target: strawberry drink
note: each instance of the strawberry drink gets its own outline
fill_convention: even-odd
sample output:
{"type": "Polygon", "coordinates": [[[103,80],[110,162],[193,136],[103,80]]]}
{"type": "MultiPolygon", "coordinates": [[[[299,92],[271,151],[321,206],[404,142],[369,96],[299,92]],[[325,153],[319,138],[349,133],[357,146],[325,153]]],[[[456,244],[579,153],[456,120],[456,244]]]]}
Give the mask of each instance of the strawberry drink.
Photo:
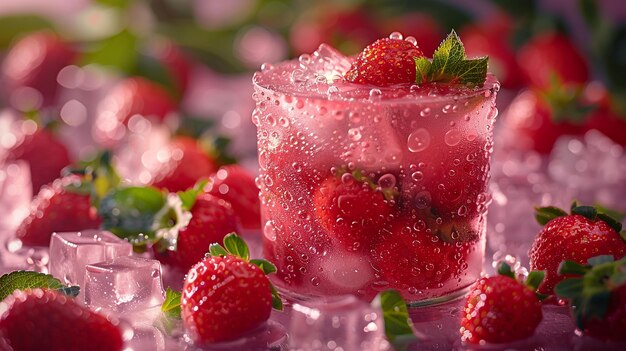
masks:
{"type": "Polygon", "coordinates": [[[487,71],[487,58],[468,58],[458,37],[453,31],[443,42],[431,58],[424,57],[414,38],[395,33],[370,45],[357,57],[346,57],[323,43],[313,54],[275,65],[266,64],[254,77],[256,107],[252,118],[258,129],[260,175],[257,180],[260,191],[265,256],[277,266],[276,284],[293,298],[355,294],[368,298],[381,290],[398,289],[406,300],[421,305],[460,295],[480,276],[485,244],[485,216],[490,197],[486,190],[492,146],[492,129],[497,114],[495,99],[499,84],[487,71]]]}

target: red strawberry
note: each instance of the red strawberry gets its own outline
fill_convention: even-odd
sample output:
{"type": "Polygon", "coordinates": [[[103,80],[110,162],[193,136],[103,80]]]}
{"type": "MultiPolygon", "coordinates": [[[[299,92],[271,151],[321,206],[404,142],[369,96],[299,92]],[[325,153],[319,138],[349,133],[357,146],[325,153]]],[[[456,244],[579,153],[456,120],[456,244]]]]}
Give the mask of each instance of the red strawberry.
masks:
{"type": "Polygon", "coordinates": [[[464,272],[462,267],[473,246],[466,243],[460,245],[444,242],[436,236],[426,231],[426,222],[418,218],[412,219],[404,217],[396,221],[390,232],[384,231],[382,235],[377,237],[371,251],[371,261],[373,266],[384,280],[390,283],[390,287],[401,290],[406,299],[416,299],[408,294],[407,289],[418,289],[439,288],[441,284],[464,272]]]}
{"type": "Polygon", "coordinates": [[[254,178],[249,172],[239,165],[229,165],[220,168],[211,178],[204,190],[209,193],[230,203],[234,211],[240,219],[243,228],[250,229],[259,229],[261,225],[259,196],[258,195],[259,190],[256,185],[254,178]]]}
{"type": "Polygon", "coordinates": [[[188,273],[184,283],[181,301],[183,323],[193,339],[197,344],[209,343],[233,340],[256,328],[269,319],[272,307],[282,310],[282,302],[265,274],[276,271],[272,264],[264,260],[256,260],[248,261],[248,248],[244,241],[234,234],[230,234],[224,240],[224,246],[217,244],[211,245],[210,252],[211,256],[197,263],[188,273]]]}
{"type": "Polygon", "coordinates": [[[386,222],[392,211],[392,207],[381,191],[376,190],[371,182],[357,172],[353,174],[345,173],[341,176],[330,176],[318,187],[312,197],[316,215],[322,227],[327,230],[328,234],[348,250],[352,251],[367,249],[372,239],[386,222]]]}
{"type": "Polygon", "coordinates": [[[596,129],[601,132],[619,145],[626,146],[626,117],[617,113],[610,108],[602,106],[595,111],[591,116],[586,126],[591,129],[596,129]]]}
{"type": "Polygon", "coordinates": [[[462,314],[461,327],[460,329],[462,340],[469,343],[477,344],[486,342],[491,343],[505,343],[526,338],[532,335],[542,319],[541,303],[534,290],[541,281],[543,272],[531,272],[525,285],[519,282],[506,264],[502,264],[499,270],[500,275],[482,278],[474,285],[467,298],[462,314]]]}
{"type": "Polygon", "coordinates": [[[411,84],[415,82],[416,78],[416,69],[415,58],[424,56],[423,52],[415,45],[408,41],[397,39],[383,38],[366,47],[357,57],[353,63],[352,66],[345,76],[347,80],[359,84],[368,84],[378,86],[387,86],[397,84],[411,84]]]}
{"type": "Polygon", "coordinates": [[[539,292],[543,294],[553,294],[554,286],[564,278],[558,276],[557,271],[560,263],[565,260],[571,260],[583,264],[590,258],[599,255],[612,255],[618,258],[626,256],[626,243],[619,233],[622,225],[604,213],[598,212],[595,208],[587,206],[577,206],[575,203],[572,207],[572,214],[569,215],[562,210],[554,207],[538,208],[536,216],[537,220],[545,226],[535,239],[529,252],[530,268],[534,270],[546,270],[546,280],[540,287],[539,292]]]}
{"type": "Polygon", "coordinates": [[[176,137],[171,143],[169,152],[170,158],[157,172],[152,185],[159,188],[163,188],[172,192],[185,190],[192,187],[199,179],[208,178],[216,171],[216,161],[211,158],[201,147],[198,141],[189,137],[176,137]]]}
{"type": "MultiPolygon", "coordinates": [[[[42,94],[43,106],[47,106],[55,103],[58,87],[57,76],[61,69],[71,64],[76,56],[75,51],[66,43],[60,40],[55,34],[48,32],[36,32],[28,35],[18,41],[9,51],[2,65],[2,74],[5,79],[6,87],[10,95],[19,89],[28,87],[36,90],[42,94]]],[[[42,106],[29,106],[35,109],[42,106]]]]}
{"type": "Polygon", "coordinates": [[[53,232],[65,232],[99,228],[101,220],[90,203],[90,198],[88,194],[83,194],[71,188],[80,186],[80,180],[73,176],[55,180],[52,184],[43,187],[32,201],[29,214],[22,222],[16,230],[16,237],[21,240],[24,245],[35,246],[48,246],[53,232]]]}
{"type": "Polygon", "coordinates": [[[564,261],[559,268],[559,274],[566,274],[571,277],[557,284],[555,290],[559,297],[569,300],[577,327],[586,334],[603,340],[626,341],[626,289],[626,258],[614,262],[612,256],[598,256],[588,260],[588,265],[582,265],[573,261],[564,261]]]}
{"type": "Polygon", "coordinates": [[[57,292],[49,290],[35,289],[23,291],[17,290],[2,301],[3,312],[0,316],[0,337],[15,350],[25,351],[36,350],[65,351],[94,350],[111,351],[122,350],[124,344],[120,329],[102,316],[76,303],[74,299],[57,292]]]}
{"type": "Polygon", "coordinates": [[[549,154],[558,138],[564,135],[580,135],[584,133],[583,126],[572,121],[562,113],[559,115],[538,92],[527,90],[519,94],[510,105],[506,117],[506,121],[510,129],[513,133],[513,138],[516,148],[523,150],[533,150],[541,154],[549,154]]]}
{"type": "Polygon", "coordinates": [[[22,135],[20,140],[9,149],[5,157],[6,162],[21,160],[26,161],[29,165],[30,169],[33,194],[37,193],[43,185],[51,182],[60,176],[62,169],[71,163],[68,151],[65,145],[58,140],[52,133],[44,129],[38,129],[31,133],[22,135]]]}
{"type": "Polygon", "coordinates": [[[192,65],[189,59],[181,49],[170,41],[163,41],[155,50],[154,55],[165,67],[168,73],[179,92],[183,94],[187,88],[192,67],[192,65]]]}
{"type": "Polygon", "coordinates": [[[109,144],[121,139],[125,132],[125,127],[131,117],[138,115],[148,118],[159,123],[163,121],[168,115],[177,108],[172,98],[164,88],[144,78],[138,77],[130,77],[119,82],[103,99],[99,105],[94,127],[94,137],[102,143],[109,144]]]}
{"type": "Polygon", "coordinates": [[[172,263],[176,266],[186,270],[204,258],[208,248],[213,243],[220,243],[227,234],[238,231],[238,219],[232,209],[231,205],[225,201],[208,194],[199,194],[191,210],[192,217],[187,227],[178,233],[176,251],[169,253],[173,259],[172,263]]]}
{"type": "Polygon", "coordinates": [[[551,78],[554,74],[562,82],[568,84],[573,83],[582,84],[588,81],[589,77],[589,70],[587,61],[577,48],[573,44],[568,37],[557,33],[546,33],[534,37],[519,50],[517,57],[518,64],[527,83],[532,86],[542,89],[550,87],[551,78]]]}

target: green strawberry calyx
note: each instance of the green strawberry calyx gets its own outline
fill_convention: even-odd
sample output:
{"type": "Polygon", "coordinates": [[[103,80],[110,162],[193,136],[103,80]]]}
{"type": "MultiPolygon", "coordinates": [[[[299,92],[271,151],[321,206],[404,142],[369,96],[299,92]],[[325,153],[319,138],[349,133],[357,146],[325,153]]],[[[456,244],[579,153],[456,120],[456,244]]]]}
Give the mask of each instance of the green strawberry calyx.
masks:
{"type": "MultiPolygon", "coordinates": [[[[226,256],[231,255],[257,266],[267,275],[276,272],[276,268],[274,264],[267,260],[263,259],[250,259],[248,244],[239,236],[235,233],[230,233],[224,237],[223,246],[218,243],[211,244],[209,248],[209,254],[212,256],[226,256]]],[[[283,311],[283,302],[276,288],[270,283],[272,298],[272,307],[279,311],[283,311]]]]}
{"type": "Polygon", "coordinates": [[[465,49],[460,39],[453,29],[451,32],[435,51],[431,60],[424,57],[419,57],[415,58],[416,72],[416,84],[434,83],[435,82],[457,84],[463,84],[473,86],[478,86],[483,85],[486,79],[488,63],[488,57],[481,57],[473,59],[468,59],[465,52],[465,49]]]}
{"type": "MultiPolygon", "coordinates": [[[[522,283],[528,288],[534,292],[540,301],[546,299],[548,295],[537,293],[537,290],[545,278],[545,271],[541,270],[537,271],[532,271],[528,274],[526,278],[522,283]]],[[[512,270],[510,265],[504,261],[500,261],[496,268],[498,275],[506,276],[511,278],[518,281],[520,277],[512,270]]]]}
{"type": "Polygon", "coordinates": [[[569,214],[565,211],[557,207],[552,206],[544,207],[535,207],[535,218],[538,223],[542,225],[546,225],[550,221],[556,218],[570,215],[580,215],[592,221],[601,220],[606,223],[617,232],[624,241],[626,241],[626,233],[622,229],[622,224],[611,214],[607,213],[608,211],[604,208],[600,206],[587,206],[579,205],[577,201],[574,201],[571,206],[569,214]]]}
{"type": "Polygon", "coordinates": [[[571,261],[564,261],[559,265],[558,274],[570,276],[557,284],[554,292],[560,297],[569,301],[576,324],[579,329],[584,329],[586,322],[592,319],[602,319],[607,313],[612,292],[626,283],[626,257],[617,261],[610,255],[601,255],[589,259],[586,265],[571,261]]]}

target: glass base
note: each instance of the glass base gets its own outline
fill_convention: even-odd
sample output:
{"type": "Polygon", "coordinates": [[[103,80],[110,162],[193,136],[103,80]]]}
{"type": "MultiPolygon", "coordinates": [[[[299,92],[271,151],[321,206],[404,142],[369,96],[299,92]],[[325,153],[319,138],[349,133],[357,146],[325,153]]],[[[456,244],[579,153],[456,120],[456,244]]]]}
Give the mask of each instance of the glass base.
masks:
{"type": "Polygon", "coordinates": [[[418,301],[407,301],[406,303],[408,308],[417,308],[430,307],[442,304],[463,298],[467,295],[470,289],[473,284],[467,286],[454,291],[446,295],[418,301]]]}

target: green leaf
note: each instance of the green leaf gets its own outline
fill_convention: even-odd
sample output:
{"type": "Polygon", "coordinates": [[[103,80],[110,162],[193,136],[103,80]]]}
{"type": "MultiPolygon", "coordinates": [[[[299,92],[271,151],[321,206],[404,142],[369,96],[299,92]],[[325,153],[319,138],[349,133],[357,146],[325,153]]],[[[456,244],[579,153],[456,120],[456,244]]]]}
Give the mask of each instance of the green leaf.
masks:
{"type": "Polygon", "coordinates": [[[571,299],[581,294],[584,285],[582,278],[568,278],[558,283],[555,287],[555,293],[560,297],[564,298],[571,299]]]}
{"type": "Polygon", "coordinates": [[[98,212],[103,221],[102,227],[123,238],[134,238],[140,234],[144,234],[150,237],[154,236],[154,224],[156,216],[166,203],[165,196],[160,190],[150,187],[125,187],[115,189],[110,192],[101,200],[98,212]]]}
{"type": "Polygon", "coordinates": [[[37,288],[43,288],[57,290],[62,288],[66,288],[61,282],[61,281],[51,275],[32,271],[16,271],[5,274],[0,277],[0,301],[5,298],[16,290],[21,290],[37,288]]]}
{"type": "Polygon", "coordinates": [[[18,38],[24,35],[38,30],[51,29],[52,25],[50,22],[42,17],[34,15],[13,15],[9,16],[0,16],[0,49],[8,48],[18,38]]]}
{"type": "Polygon", "coordinates": [[[534,291],[536,291],[543,281],[545,277],[545,271],[531,271],[528,276],[525,282],[525,285],[529,287],[534,291]]]}
{"type": "Polygon", "coordinates": [[[209,248],[209,252],[211,256],[225,256],[229,255],[229,254],[223,246],[217,243],[212,243],[209,248]]]}
{"type": "Polygon", "coordinates": [[[573,214],[580,215],[587,218],[591,220],[595,220],[597,215],[597,212],[595,208],[591,206],[579,206],[572,208],[571,213],[573,214]]]}
{"type": "Polygon", "coordinates": [[[614,257],[611,255],[600,255],[588,259],[588,264],[592,266],[596,266],[615,261],[614,260],[614,257]]]}
{"type": "Polygon", "coordinates": [[[152,56],[139,53],[137,57],[137,63],[132,72],[130,73],[134,76],[140,76],[145,78],[160,85],[173,97],[179,100],[181,92],[177,88],[172,75],[165,65],[159,60],[152,56]]]}
{"type": "Polygon", "coordinates": [[[584,275],[589,269],[590,268],[586,266],[573,261],[564,261],[560,263],[560,264],[557,271],[559,275],[564,275],[568,274],[575,275],[584,275]]]}
{"type": "Polygon", "coordinates": [[[131,1],[129,0],[95,0],[96,3],[110,7],[121,8],[123,9],[128,7],[131,1]]]}
{"type": "Polygon", "coordinates": [[[229,146],[231,143],[231,139],[225,136],[219,135],[217,136],[203,136],[200,140],[201,147],[203,148],[212,159],[216,160],[217,164],[221,166],[224,165],[236,163],[236,159],[230,152],[229,146]]]}
{"type": "Polygon", "coordinates": [[[397,291],[393,290],[387,290],[379,294],[375,301],[380,304],[380,308],[382,309],[385,328],[385,333],[389,341],[393,343],[401,341],[405,343],[416,340],[410,320],[407,307],[405,302],[397,291]]]}
{"type": "Polygon", "coordinates": [[[431,68],[431,61],[424,57],[420,57],[415,59],[416,69],[416,82],[417,84],[421,84],[427,82],[428,82],[430,72],[431,68]]]}
{"type": "Polygon", "coordinates": [[[280,296],[280,295],[274,286],[270,284],[271,291],[272,295],[272,308],[278,311],[283,311],[284,305],[283,307],[283,302],[280,296]]]}
{"type": "Polygon", "coordinates": [[[427,82],[445,82],[458,83],[472,85],[482,85],[486,79],[488,61],[487,57],[472,59],[467,59],[463,45],[456,32],[453,30],[436,50],[433,55],[432,62],[425,58],[419,58],[415,60],[416,66],[416,83],[419,84],[427,82]]]}
{"type": "Polygon", "coordinates": [[[167,317],[177,319],[181,319],[181,292],[176,291],[171,289],[172,288],[167,288],[166,293],[166,297],[164,302],[161,308],[162,311],[167,317]]]}
{"type": "Polygon", "coordinates": [[[277,270],[275,265],[269,261],[264,259],[251,259],[250,262],[251,263],[259,267],[266,275],[269,274],[276,272],[277,270]]]}
{"type": "Polygon", "coordinates": [[[542,225],[546,225],[552,219],[564,216],[567,216],[567,213],[563,210],[557,207],[551,206],[546,207],[535,207],[535,218],[538,223],[542,225]]]}
{"type": "Polygon", "coordinates": [[[224,237],[224,246],[227,252],[235,256],[247,261],[249,258],[249,249],[245,241],[235,233],[230,233],[224,237]]]}
{"type": "Polygon", "coordinates": [[[183,205],[183,208],[189,211],[192,209],[196,201],[198,195],[203,192],[204,187],[205,187],[209,180],[205,179],[201,179],[191,188],[185,191],[181,191],[177,192],[177,193],[181,200],[183,205]]]}
{"type": "Polygon", "coordinates": [[[605,213],[599,213],[601,212],[597,213],[597,218],[605,222],[606,223],[618,233],[622,230],[622,224],[615,219],[609,215],[605,213]]]}
{"type": "Polygon", "coordinates": [[[506,276],[515,279],[515,275],[513,271],[511,269],[510,265],[503,261],[499,261],[497,265],[497,273],[500,275],[506,276]]]}
{"type": "Polygon", "coordinates": [[[91,51],[84,54],[80,62],[82,65],[95,64],[103,66],[115,68],[122,72],[130,73],[136,65],[138,52],[137,50],[138,38],[128,30],[124,30],[119,33],[101,42],[91,51]]]}

